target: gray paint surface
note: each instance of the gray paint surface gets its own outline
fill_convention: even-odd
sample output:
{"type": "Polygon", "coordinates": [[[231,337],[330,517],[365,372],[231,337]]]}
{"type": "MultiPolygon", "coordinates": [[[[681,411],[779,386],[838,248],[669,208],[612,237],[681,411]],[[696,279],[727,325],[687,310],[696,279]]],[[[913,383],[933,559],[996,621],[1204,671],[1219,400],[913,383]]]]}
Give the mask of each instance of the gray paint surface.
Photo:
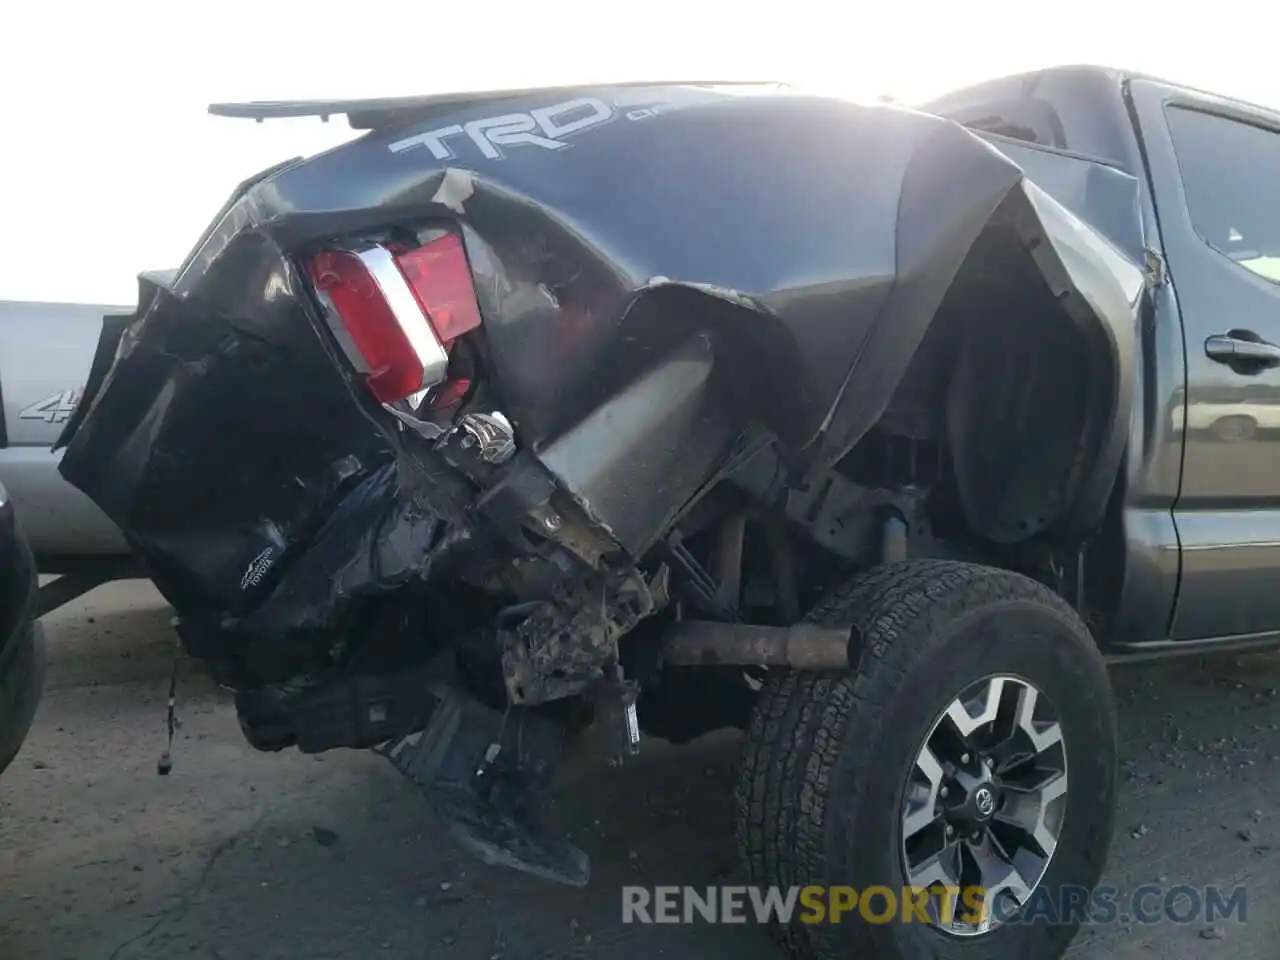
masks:
{"type": "Polygon", "coordinates": [[[98,341],[103,315],[109,312],[129,313],[132,307],[0,300],[0,393],[7,446],[0,445],[0,477],[21,512],[23,526],[37,554],[121,554],[127,549],[117,529],[85,495],[66,482],[56,470],[61,454],[50,452],[86,379],[98,341]]]}

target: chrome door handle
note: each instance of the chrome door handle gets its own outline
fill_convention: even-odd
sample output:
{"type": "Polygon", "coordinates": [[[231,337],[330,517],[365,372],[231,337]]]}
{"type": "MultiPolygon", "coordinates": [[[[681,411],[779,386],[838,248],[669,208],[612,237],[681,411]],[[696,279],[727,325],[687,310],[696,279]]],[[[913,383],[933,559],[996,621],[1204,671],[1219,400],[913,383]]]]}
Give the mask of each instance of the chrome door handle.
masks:
{"type": "Polygon", "coordinates": [[[1209,358],[1222,363],[1251,363],[1266,366],[1280,365],[1280,346],[1258,340],[1243,339],[1235,336],[1219,335],[1209,337],[1205,342],[1205,353],[1209,358]]]}

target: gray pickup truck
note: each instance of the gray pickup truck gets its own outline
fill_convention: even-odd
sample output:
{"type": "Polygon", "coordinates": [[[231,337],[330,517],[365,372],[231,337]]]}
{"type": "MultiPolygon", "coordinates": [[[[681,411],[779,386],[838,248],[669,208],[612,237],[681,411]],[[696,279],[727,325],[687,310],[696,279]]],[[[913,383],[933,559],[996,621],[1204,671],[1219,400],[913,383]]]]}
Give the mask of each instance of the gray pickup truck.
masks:
{"type": "Polygon", "coordinates": [[[59,457],[51,448],[79,399],[92,362],[104,315],[128,311],[132,308],[54,302],[0,301],[0,401],[4,407],[0,426],[0,479],[21,514],[23,527],[42,572],[63,575],[40,593],[40,609],[47,610],[105,579],[134,571],[126,543],[117,528],[90,499],[63,479],[57,469],[59,457]]]}
{"type": "Polygon", "coordinates": [[[365,135],[320,157],[282,163],[243,182],[171,280],[142,284],[137,315],[108,322],[81,402],[67,424],[61,472],[121,525],[175,611],[180,640],[231,689],[246,738],[261,750],[375,748],[424,791],[454,835],[482,858],[571,884],[588,882],[588,857],[535,815],[568,737],[593,717],[619,763],[638,749],[641,730],[680,741],[721,726],[747,729],[733,816],[745,871],[754,887],[899,891],[912,910],[775,924],[792,957],[1060,958],[1082,922],[1108,852],[1118,778],[1116,717],[1104,659],[1280,646],[1278,447],[1265,413],[1280,397],[1280,113],[1132,74],[1078,67],[995,81],[908,111],[719,85],[656,83],[360,101],[220,105],[218,113],[251,118],[346,115],[365,135]]]}

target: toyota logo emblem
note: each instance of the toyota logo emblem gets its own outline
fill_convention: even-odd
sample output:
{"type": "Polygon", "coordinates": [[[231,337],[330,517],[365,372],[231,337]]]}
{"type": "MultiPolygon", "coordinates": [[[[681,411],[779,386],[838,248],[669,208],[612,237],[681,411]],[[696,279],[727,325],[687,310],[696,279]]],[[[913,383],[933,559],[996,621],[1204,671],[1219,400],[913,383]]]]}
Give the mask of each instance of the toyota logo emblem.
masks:
{"type": "Polygon", "coordinates": [[[990,789],[986,787],[982,787],[976,793],[974,799],[977,812],[984,818],[989,816],[994,812],[995,806],[995,799],[994,795],[990,789]]]}

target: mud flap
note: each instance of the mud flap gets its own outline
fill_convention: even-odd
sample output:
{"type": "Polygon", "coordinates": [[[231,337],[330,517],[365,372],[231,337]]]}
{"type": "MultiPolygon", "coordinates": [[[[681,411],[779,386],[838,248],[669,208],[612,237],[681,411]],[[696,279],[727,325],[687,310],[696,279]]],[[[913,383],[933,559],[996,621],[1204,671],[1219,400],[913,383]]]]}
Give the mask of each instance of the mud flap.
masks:
{"type": "Polygon", "coordinates": [[[484,863],[505,866],[570,886],[584,886],[589,880],[589,856],[564,838],[545,833],[538,819],[541,797],[562,751],[563,731],[559,725],[527,709],[514,707],[504,715],[450,689],[433,689],[438,702],[425,729],[391,741],[375,749],[418,786],[455,838],[484,863]]]}

